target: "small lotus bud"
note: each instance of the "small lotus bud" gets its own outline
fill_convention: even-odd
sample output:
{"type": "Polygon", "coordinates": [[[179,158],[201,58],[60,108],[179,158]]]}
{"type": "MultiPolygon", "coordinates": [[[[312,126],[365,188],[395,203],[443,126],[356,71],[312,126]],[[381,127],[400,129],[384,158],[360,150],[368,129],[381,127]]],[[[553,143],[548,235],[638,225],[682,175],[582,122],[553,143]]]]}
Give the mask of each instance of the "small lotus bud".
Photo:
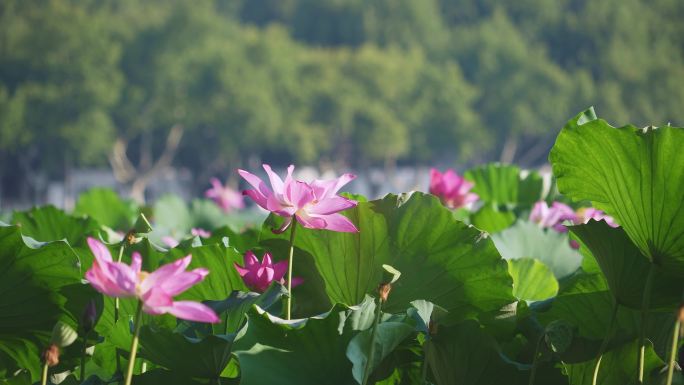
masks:
{"type": "Polygon", "coordinates": [[[55,367],[59,362],[59,357],[60,351],[58,345],[52,344],[43,352],[42,356],[43,362],[47,363],[48,367],[55,367]]]}
{"type": "Polygon", "coordinates": [[[77,336],[77,332],[72,328],[68,325],[60,321],[58,321],[55,325],[52,332],[51,340],[51,344],[56,345],[59,347],[65,347],[70,345],[76,340],[77,336]]]}
{"type": "Polygon", "coordinates": [[[94,326],[97,316],[97,311],[96,306],[94,300],[90,300],[86,306],[82,315],[81,319],[81,323],[84,331],[88,332],[92,330],[94,326]]]}
{"type": "Polygon", "coordinates": [[[392,287],[393,286],[389,283],[384,283],[379,286],[378,291],[381,302],[386,302],[392,287]]]}
{"type": "Polygon", "coordinates": [[[137,243],[142,239],[135,236],[136,235],[135,230],[130,230],[126,235],[125,239],[128,244],[129,245],[133,245],[137,243]]]}

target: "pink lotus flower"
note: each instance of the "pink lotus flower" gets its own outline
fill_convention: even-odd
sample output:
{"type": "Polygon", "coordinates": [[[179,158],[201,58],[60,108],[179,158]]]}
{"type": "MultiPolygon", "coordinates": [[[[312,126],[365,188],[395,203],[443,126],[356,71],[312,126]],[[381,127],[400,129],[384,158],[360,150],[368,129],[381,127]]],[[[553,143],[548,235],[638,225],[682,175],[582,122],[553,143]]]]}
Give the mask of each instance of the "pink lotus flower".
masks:
{"type": "Polygon", "coordinates": [[[353,223],[339,212],[357,205],[357,202],[337,195],[340,188],[355,178],[354,174],[345,174],[334,180],[318,180],[308,183],[292,179],[294,165],[288,166],[288,173],[284,181],[276,174],[272,170],[268,164],[262,165],[270,178],[271,189],[258,177],[244,170],[238,170],[239,174],[255,189],[246,190],[242,193],[252,198],[261,207],[287,219],[277,232],[284,232],[289,226],[294,216],[305,228],[318,229],[325,229],[343,232],[359,232],[353,223]]]}
{"type": "Polygon", "coordinates": [[[470,192],[474,185],[473,183],[458,175],[453,169],[449,169],[443,173],[433,168],[430,171],[430,183],[429,192],[434,195],[440,198],[444,205],[450,208],[454,209],[466,206],[478,200],[478,195],[470,192]]]}
{"type": "Polygon", "coordinates": [[[243,196],[237,191],[228,186],[224,186],[218,178],[211,178],[210,182],[212,187],[205,192],[205,197],[210,198],[226,213],[236,209],[241,209],[245,207],[243,196]]]}
{"type": "Polygon", "coordinates": [[[592,207],[586,208],[581,208],[577,210],[575,224],[585,224],[589,222],[589,220],[593,219],[597,221],[605,220],[608,225],[615,228],[620,226],[615,222],[613,217],[606,215],[603,211],[596,209],[592,207]]]}
{"type": "MultiPolygon", "coordinates": [[[[272,263],[272,258],[270,253],[264,253],[261,263],[252,251],[247,251],[244,256],[244,267],[243,267],[234,262],[234,266],[245,283],[249,288],[258,292],[265,292],[273,281],[278,282],[285,285],[285,281],[284,276],[287,271],[288,261],[281,261],[276,263],[272,263]]],[[[292,279],[292,288],[304,282],[301,278],[296,277],[292,279]]]]}
{"type": "Polygon", "coordinates": [[[535,203],[529,217],[530,221],[537,223],[544,228],[552,228],[558,232],[567,232],[567,228],[563,224],[564,221],[576,221],[576,214],[572,208],[560,202],[553,202],[550,208],[545,201],[540,201],[535,203]]]}
{"type": "Polygon", "coordinates": [[[131,266],[118,262],[114,262],[108,249],[96,239],[88,237],[88,244],[95,257],[92,267],[87,271],[85,277],[97,291],[112,297],[136,297],[143,302],[143,309],[146,313],[156,315],[168,313],[185,320],[213,323],[219,322],[219,318],[212,309],[203,304],[193,301],[173,301],[173,296],[177,295],[204,279],[209,272],[206,268],[200,268],[189,271],[185,271],[191,260],[191,255],[168,264],[162,266],[152,273],[141,271],[142,258],[139,253],[133,252],[131,266]]]}
{"type": "Polygon", "coordinates": [[[208,231],[201,228],[192,228],[191,230],[191,234],[192,236],[196,236],[202,238],[207,238],[211,237],[211,232],[208,231]]]}

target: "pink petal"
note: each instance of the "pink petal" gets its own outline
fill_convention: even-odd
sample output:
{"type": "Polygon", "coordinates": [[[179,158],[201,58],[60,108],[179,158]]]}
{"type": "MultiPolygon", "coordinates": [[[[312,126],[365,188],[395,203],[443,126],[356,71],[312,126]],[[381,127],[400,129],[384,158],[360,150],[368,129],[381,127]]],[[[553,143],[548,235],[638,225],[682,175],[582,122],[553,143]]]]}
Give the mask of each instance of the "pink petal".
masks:
{"type": "Polygon", "coordinates": [[[108,274],[103,271],[96,261],[91,268],[86,272],[85,277],[91,285],[99,292],[112,297],[124,297],[133,296],[129,292],[121,288],[114,280],[110,278],[108,274]]]}
{"type": "Polygon", "coordinates": [[[273,265],[274,273],[274,280],[279,281],[281,281],[287,272],[288,265],[288,261],[282,261],[278,262],[273,265]]]}
{"type": "Polygon", "coordinates": [[[180,294],[196,284],[204,280],[204,279],[209,273],[208,269],[199,268],[188,272],[183,272],[174,276],[173,279],[168,279],[161,284],[161,289],[165,291],[168,295],[173,296],[180,294]]]}
{"type": "Polygon", "coordinates": [[[267,210],[269,210],[268,205],[268,198],[257,191],[255,190],[244,190],[243,194],[248,196],[253,199],[256,204],[263,208],[267,210]]]}
{"type": "Polygon", "coordinates": [[[142,262],[142,258],[140,253],[136,251],[132,255],[131,269],[136,273],[136,275],[140,273],[141,271],[142,262]]]}
{"type": "Polygon", "coordinates": [[[112,262],[112,258],[109,249],[99,241],[92,237],[88,237],[87,242],[92,252],[97,259],[103,262],[112,262]]]}
{"type": "Polygon", "coordinates": [[[246,269],[247,268],[251,268],[259,264],[258,258],[256,256],[251,250],[248,250],[244,255],[244,260],[246,269]]]}
{"type": "Polygon", "coordinates": [[[286,231],[289,227],[292,221],[292,217],[290,216],[291,217],[286,217],[282,225],[277,229],[272,230],[273,233],[276,234],[280,234],[286,231]]]}
{"type": "Polygon", "coordinates": [[[294,288],[294,287],[298,286],[304,282],[304,279],[300,277],[293,277],[291,286],[294,288]]]}
{"type": "Polygon", "coordinates": [[[303,182],[299,181],[295,181],[286,185],[285,197],[293,207],[293,210],[296,211],[302,208],[307,204],[313,201],[315,197],[312,188],[307,184],[303,182]]]}
{"type": "Polygon", "coordinates": [[[166,309],[167,312],[181,319],[198,322],[215,323],[221,322],[219,318],[213,310],[207,306],[201,303],[193,301],[175,301],[170,308],[166,309]]]}
{"type": "Polygon", "coordinates": [[[160,288],[155,287],[145,293],[141,298],[143,302],[147,312],[153,314],[160,314],[164,312],[164,310],[159,308],[171,306],[173,302],[172,296],[160,288]]]}
{"type": "Polygon", "coordinates": [[[311,214],[315,214],[324,215],[331,214],[348,209],[349,208],[354,207],[358,204],[356,202],[339,196],[334,196],[320,201],[312,205],[305,210],[311,214]]]}
{"type": "Polygon", "coordinates": [[[267,252],[264,255],[262,258],[261,266],[264,267],[269,266],[267,267],[271,267],[272,263],[272,259],[271,254],[267,252]]]}
{"type": "Polygon", "coordinates": [[[248,274],[250,270],[244,268],[234,262],[234,266],[240,276],[244,278],[244,276],[248,274]]]}
{"type": "Polygon", "coordinates": [[[338,178],[330,180],[315,180],[309,184],[314,189],[315,197],[319,200],[324,199],[335,196],[336,193],[345,185],[356,178],[355,174],[347,173],[338,178]]]}
{"type": "Polygon", "coordinates": [[[188,255],[171,263],[166,264],[158,268],[158,269],[151,273],[143,280],[140,286],[142,292],[144,293],[153,288],[162,285],[167,280],[184,271],[191,262],[192,256],[188,255]]]}
{"type": "Polygon", "coordinates": [[[298,222],[299,223],[306,228],[315,229],[322,229],[326,228],[327,224],[325,219],[320,216],[309,215],[308,213],[299,211],[296,215],[298,222]]]}
{"type": "Polygon", "coordinates": [[[341,214],[336,213],[328,215],[321,216],[325,221],[326,224],[324,228],[328,230],[342,232],[351,232],[355,233],[360,231],[356,227],[348,218],[341,214]]]}
{"type": "Polygon", "coordinates": [[[276,173],[272,171],[271,167],[267,164],[263,164],[262,166],[266,172],[269,178],[273,192],[277,195],[282,195],[284,191],[284,183],[280,177],[276,173]]]}

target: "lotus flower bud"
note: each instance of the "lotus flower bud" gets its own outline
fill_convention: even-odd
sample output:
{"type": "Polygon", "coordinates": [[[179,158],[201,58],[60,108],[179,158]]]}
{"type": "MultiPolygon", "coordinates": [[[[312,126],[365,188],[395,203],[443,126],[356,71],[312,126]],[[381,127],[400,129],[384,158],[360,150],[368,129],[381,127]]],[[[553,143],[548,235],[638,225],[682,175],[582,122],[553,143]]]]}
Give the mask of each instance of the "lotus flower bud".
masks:
{"type": "Polygon", "coordinates": [[[392,287],[391,283],[384,283],[379,286],[378,290],[380,301],[384,303],[385,302],[387,301],[388,297],[392,287]]]}
{"type": "Polygon", "coordinates": [[[82,315],[81,319],[81,323],[83,328],[85,332],[91,331],[94,326],[97,316],[97,311],[96,306],[94,300],[90,300],[86,306],[82,315]]]}
{"type": "Polygon", "coordinates": [[[60,351],[58,345],[52,344],[43,352],[42,356],[43,362],[47,363],[48,367],[55,367],[59,362],[59,357],[60,351]]]}

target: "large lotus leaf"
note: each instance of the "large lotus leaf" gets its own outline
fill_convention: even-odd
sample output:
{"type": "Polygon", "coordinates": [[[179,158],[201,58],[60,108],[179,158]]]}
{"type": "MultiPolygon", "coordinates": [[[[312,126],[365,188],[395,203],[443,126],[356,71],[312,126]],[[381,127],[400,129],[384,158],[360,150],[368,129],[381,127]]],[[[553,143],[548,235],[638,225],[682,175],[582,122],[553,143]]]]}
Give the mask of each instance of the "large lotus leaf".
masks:
{"type": "MultiPolygon", "coordinates": [[[[343,233],[300,228],[296,235],[295,245],[312,257],[325,285],[325,290],[332,302],[351,304],[360,303],[367,293],[375,295],[378,284],[382,281],[383,264],[388,264],[402,272],[401,279],[394,284],[386,306],[387,312],[403,312],[414,299],[428,300],[446,309],[452,321],[474,316],[481,312],[497,309],[515,300],[512,296],[512,282],[505,263],[499,255],[492,241],[478,230],[460,222],[434,197],[420,193],[414,193],[408,198],[389,195],[381,200],[361,203],[355,208],[344,212],[360,229],[360,233],[343,233]]],[[[272,216],[262,231],[262,239],[274,236],[269,229],[276,224],[272,216]]],[[[279,237],[287,240],[289,231],[279,237]]],[[[297,273],[297,259],[293,270],[297,273]]]]}
{"type": "MultiPolygon", "coordinates": [[[[638,342],[635,340],[605,353],[602,358],[600,369],[597,379],[596,385],[622,385],[636,383],[638,342]]],[[[592,360],[581,363],[573,364],[564,364],[571,385],[593,385],[593,378],[596,360],[592,360]]],[[[647,344],[645,359],[645,373],[649,373],[662,367],[664,363],[654,351],[651,344],[647,344]]]]}
{"type": "Polygon", "coordinates": [[[477,228],[490,233],[497,233],[509,227],[515,222],[516,218],[514,212],[504,209],[499,209],[499,207],[492,204],[485,204],[475,213],[471,214],[470,219],[471,223],[477,228]]]}
{"type": "Polygon", "coordinates": [[[543,199],[543,181],[540,175],[535,172],[528,172],[523,174],[517,166],[511,165],[505,165],[497,163],[492,163],[485,165],[476,167],[467,171],[464,175],[466,179],[470,180],[474,183],[473,192],[477,194],[483,201],[496,205],[501,205],[530,206],[535,202],[543,199]]]}
{"type": "Polygon", "coordinates": [[[613,127],[601,119],[590,120],[592,112],[584,112],[568,122],[559,135],[550,155],[550,159],[560,192],[576,200],[587,200],[592,202],[593,206],[608,213],[622,226],[627,234],[647,258],[674,274],[684,274],[684,151],[684,128],[666,127],[639,129],[633,126],[613,127]]]}
{"type": "MultiPolygon", "coordinates": [[[[613,304],[613,300],[605,278],[594,261],[591,255],[587,255],[583,268],[571,277],[565,280],[558,295],[553,299],[550,308],[537,313],[537,317],[542,323],[547,325],[556,320],[563,320],[576,327],[575,334],[578,338],[592,340],[597,343],[588,345],[585,352],[576,352],[575,357],[595,357],[600,343],[608,332],[610,323],[613,304]]],[[[670,310],[665,312],[650,312],[645,335],[653,342],[656,352],[664,358],[668,348],[673,325],[674,315],[670,310]]],[[[640,312],[619,305],[616,317],[613,337],[609,346],[614,346],[638,338],[641,322],[640,312]]]]}
{"type": "Polygon", "coordinates": [[[185,335],[193,337],[200,337],[212,334],[233,334],[238,332],[243,326],[246,320],[246,314],[253,305],[257,305],[264,310],[269,310],[271,306],[278,304],[280,299],[288,291],[281,285],[275,282],[263,293],[233,291],[228,298],[220,301],[211,300],[202,302],[215,311],[221,320],[221,322],[214,324],[184,321],[176,330],[182,330],[185,335]]]}
{"type": "Polygon", "coordinates": [[[520,371],[512,364],[505,362],[500,355],[496,341],[483,331],[482,327],[476,322],[471,320],[467,320],[461,323],[450,326],[440,326],[437,331],[428,342],[427,355],[429,366],[437,385],[465,384],[470,385],[526,384],[529,375],[529,371],[520,371]]]}
{"type": "MultiPolygon", "coordinates": [[[[604,221],[592,221],[587,224],[568,227],[570,231],[579,237],[583,245],[581,252],[591,252],[601,269],[605,277],[612,294],[620,304],[637,309],[641,308],[643,294],[645,290],[646,279],[650,264],[642,255],[640,250],[633,243],[622,228],[612,228],[604,221]]],[[[679,302],[684,285],[681,279],[674,278],[666,274],[659,268],[655,267],[656,271],[652,283],[651,308],[664,307],[674,308],[679,302]]]]}
{"type": "Polygon", "coordinates": [[[504,259],[511,260],[528,257],[540,260],[552,270],[556,278],[560,279],[573,273],[581,264],[582,256],[570,247],[567,235],[547,229],[543,229],[531,222],[519,220],[516,224],[507,229],[492,235],[492,239],[504,259]]]}
{"type": "Polygon", "coordinates": [[[543,300],[554,297],[558,292],[559,287],[558,282],[549,268],[538,260],[527,258],[520,258],[522,259],[509,260],[509,271],[513,279],[513,295],[520,300],[533,301],[543,300]]]}
{"type": "Polygon", "coordinates": [[[80,218],[69,215],[53,206],[49,205],[27,211],[13,213],[13,223],[21,226],[21,233],[38,241],[45,242],[60,240],[66,240],[72,246],[84,244],[86,236],[99,228],[98,224],[92,219],[84,217],[80,218]]]}
{"type": "Polygon", "coordinates": [[[125,232],[131,229],[135,221],[138,214],[138,207],[131,201],[123,201],[114,191],[104,188],[94,188],[80,195],[75,206],[74,213],[80,215],[87,215],[95,219],[102,225],[125,232]]]}
{"type": "Polygon", "coordinates": [[[141,355],[152,362],[179,373],[187,377],[218,378],[230,360],[234,335],[209,335],[202,339],[191,338],[179,333],[175,333],[166,329],[143,326],[140,333],[141,355]]]}
{"type": "Polygon", "coordinates": [[[55,323],[65,312],[64,307],[67,299],[59,292],[66,286],[80,283],[81,274],[79,261],[76,255],[66,242],[60,241],[44,244],[34,244],[28,246],[21,234],[19,226],[0,227],[0,350],[14,359],[20,366],[30,370],[34,381],[40,375],[39,356],[35,355],[36,351],[44,348],[55,323]]]}
{"type": "Polygon", "coordinates": [[[352,338],[346,352],[347,358],[352,362],[353,366],[352,371],[354,379],[360,384],[362,383],[365,369],[368,364],[371,344],[375,344],[373,359],[370,365],[370,373],[380,366],[381,362],[386,358],[408,337],[412,334],[415,328],[414,322],[411,318],[405,317],[396,317],[383,322],[379,323],[375,332],[375,338],[373,338],[373,329],[371,328],[363,331],[352,338]]]}
{"type": "Polygon", "coordinates": [[[236,351],[240,364],[242,385],[262,384],[331,385],[348,385],[355,384],[352,374],[352,365],[345,355],[348,344],[352,337],[352,329],[340,323],[348,318],[349,308],[338,305],[324,315],[300,320],[286,321],[272,316],[256,308],[250,311],[246,335],[237,342],[242,350],[236,351]]]}
{"type": "Polygon", "coordinates": [[[249,291],[234,267],[234,261],[243,266],[243,256],[234,249],[222,245],[217,244],[205,246],[195,247],[184,250],[175,248],[169,251],[170,261],[192,254],[192,261],[188,269],[201,268],[205,268],[209,270],[209,275],[200,283],[195,285],[177,297],[178,299],[199,301],[210,300],[223,300],[229,297],[234,290],[249,291]]]}

